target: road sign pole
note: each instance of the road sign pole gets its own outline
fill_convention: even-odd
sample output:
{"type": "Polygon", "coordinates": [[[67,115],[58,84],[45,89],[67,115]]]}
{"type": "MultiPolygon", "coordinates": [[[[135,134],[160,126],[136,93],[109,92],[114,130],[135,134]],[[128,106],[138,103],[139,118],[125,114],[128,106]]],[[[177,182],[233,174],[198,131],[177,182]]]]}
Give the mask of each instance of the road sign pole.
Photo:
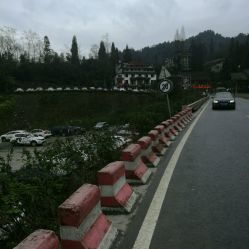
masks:
{"type": "Polygon", "coordinates": [[[169,115],[171,119],[171,110],[169,98],[168,94],[166,94],[167,102],[169,114],[169,115]]]}

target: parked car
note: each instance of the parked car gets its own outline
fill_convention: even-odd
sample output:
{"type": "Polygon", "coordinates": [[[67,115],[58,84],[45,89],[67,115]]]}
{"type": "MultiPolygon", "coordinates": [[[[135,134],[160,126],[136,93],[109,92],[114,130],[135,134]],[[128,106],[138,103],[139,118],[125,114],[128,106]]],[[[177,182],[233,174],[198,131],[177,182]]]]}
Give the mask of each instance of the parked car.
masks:
{"type": "Polygon", "coordinates": [[[32,134],[26,133],[28,134],[21,133],[23,134],[15,134],[15,135],[10,141],[12,144],[17,145],[29,145],[34,146],[43,145],[45,141],[45,138],[41,136],[36,136],[32,134]]]}
{"type": "Polygon", "coordinates": [[[9,141],[10,142],[13,144],[16,144],[17,139],[22,137],[26,137],[27,135],[31,135],[31,133],[27,132],[23,132],[19,133],[13,134],[9,141]]]}
{"type": "Polygon", "coordinates": [[[213,100],[212,104],[212,108],[213,110],[216,109],[235,109],[236,107],[235,99],[230,92],[217,92],[214,97],[213,100]]]}
{"type": "Polygon", "coordinates": [[[14,130],[16,131],[11,131],[7,133],[0,136],[2,142],[6,142],[10,141],[10,140],[13,136],[14,134],[21,133],[27,133],[27,131],[23,130],[14,130]]]}
{"type": "Polygon", "coordinates": [[[49,130],[35,129],[31,131],[32,134],[42,136],[46,138],[52,136],[52,134],[49,130]]]}
{"type": "Polygon", "coordinates": [[[75,126],[55,126],[57,127],[52,127],[51,130],[51,134],[53,135],[62,136],[60,135],[64,136],[77,135],[83,134],[85,131],[86,130],[81,127],[75,126]]]}
{"type": "Polygon", "coordinates": [[[21,88],[18,88],[14,91],[17,92],[23,92],[25,91],[21,88]]]}
{"type": "Polygon", "coordinates": [[[109,126],[107,122],[99,122],[93,127],[96,129],[103,129],[108,127],[109,126]]]}

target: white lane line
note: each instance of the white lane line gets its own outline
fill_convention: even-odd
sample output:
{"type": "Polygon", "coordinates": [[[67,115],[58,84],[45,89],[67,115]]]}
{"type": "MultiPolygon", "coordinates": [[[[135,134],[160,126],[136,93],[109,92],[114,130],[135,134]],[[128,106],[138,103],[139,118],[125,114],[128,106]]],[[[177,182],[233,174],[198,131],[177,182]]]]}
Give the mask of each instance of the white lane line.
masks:
{"type": "Polygon", "coordinates": [[[177,147],[168,164],[161,179],[152,201],[139,232],[136,240],[134,244],[133,249],[149,249],[151,241],[157,222],[163,202],[166,195],[167,190],[176,165],[182,150],[188,138],[196,124],[207,107],[209,103],[209,100],[203,109],[197,116],[185,134],[177,147]]]}

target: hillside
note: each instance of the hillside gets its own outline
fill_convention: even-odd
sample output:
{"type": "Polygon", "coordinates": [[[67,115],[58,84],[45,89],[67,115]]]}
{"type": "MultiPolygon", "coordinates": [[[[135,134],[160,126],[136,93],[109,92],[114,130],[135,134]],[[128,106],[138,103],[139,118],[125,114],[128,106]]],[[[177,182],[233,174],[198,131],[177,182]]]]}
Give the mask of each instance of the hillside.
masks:
{"type": "MultiPolygon", "coordinates": [[[[48,93],[31,93],[17,94],[0,98],[0,120],[1,118],[0,129],[1,133],[16,129],[28,129],[41,128],[48,129],[54,126],[63,125],[74,125],[81,126],[87,129],[91,129],[97,122],[105,121],[113,125],[122,125],[126,123],[130,123],[132,128],[140,132],[146,132],[157,123],[164,120],[168,117],[168,112],[166,104],[166,97],[161,95],[155,94],[118,93],[108,92],[94,92],[48,93]]],[[[199,97],[199,92],[192,90],[184,93],[182,92],[175,93],[171,96],[172,112],[178,112],[183,104],[189,103],[199,97]]]]}

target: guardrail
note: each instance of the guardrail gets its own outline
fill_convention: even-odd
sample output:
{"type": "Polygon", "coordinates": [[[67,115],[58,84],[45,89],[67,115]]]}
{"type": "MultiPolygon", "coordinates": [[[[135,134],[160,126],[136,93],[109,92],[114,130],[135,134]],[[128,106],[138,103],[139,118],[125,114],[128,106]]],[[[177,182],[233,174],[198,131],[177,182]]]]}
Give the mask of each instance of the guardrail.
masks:
{"type": "Polygon", "coordinates": [[[198,110],[203,104],[204,103],[210,98],[208,97],[204,97],[190,104],[182,106],[182,110],[186,109],[187,108],[191,108],[192,110],[192,112],[194,112],[198,110]]]}

